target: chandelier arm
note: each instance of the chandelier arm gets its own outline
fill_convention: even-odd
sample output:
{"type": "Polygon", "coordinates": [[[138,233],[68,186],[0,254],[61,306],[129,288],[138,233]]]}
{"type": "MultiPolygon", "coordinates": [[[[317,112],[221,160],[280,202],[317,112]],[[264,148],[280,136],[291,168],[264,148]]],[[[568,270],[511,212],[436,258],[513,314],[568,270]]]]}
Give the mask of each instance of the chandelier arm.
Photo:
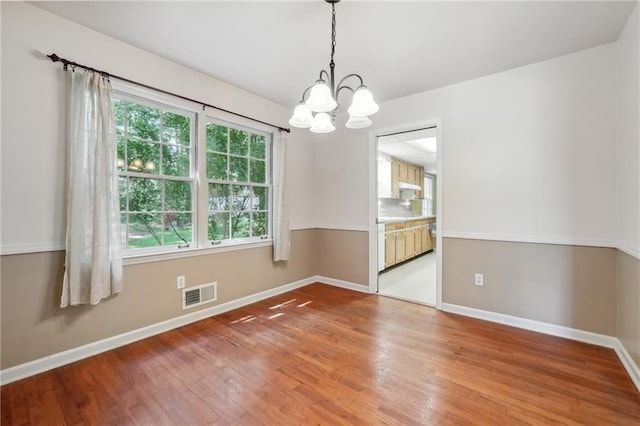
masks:
{"type": "MultiPolygon", "coordinates": [[[[354,89],[349,86],[339,86],[335,94],[335,99],[337,103],[339,95],[342,89],[347,89],[353,93],[355,92],[354,89]]],[[[339,107],[339,103],[337,108],[336,106],[336,111],[339,107]]]]}
{"type": "Polygon", "coordinates": [[[339,91],[342,86],[342,83],[346,80],[351,77],[356,77],[358,78],[360,82],[360,86],[364,86],[364,83],[362,77],[357,74],[353,73],[354,74],[349,74],[341,79],[337,86],[338,88],[337,90],[339,91]]]}
{"type": "Polygon", "coordinates": [[[322,69],[319,74],[319,80],[325,81],[326,82],[330,84],[332,83],[332,81],[328,72],[324,69],[322,69]],[[323,79],[323,72],[326,77],[326,80],[323,79]]]}
{"type": "Polygon", "coordinates": [[[301,98],[300,102],[303,103],[305,102],[305,99],[310,90],[312,89],[314,85],[310,85],[312,86],[307,87],[304,91],[301,98]]]}

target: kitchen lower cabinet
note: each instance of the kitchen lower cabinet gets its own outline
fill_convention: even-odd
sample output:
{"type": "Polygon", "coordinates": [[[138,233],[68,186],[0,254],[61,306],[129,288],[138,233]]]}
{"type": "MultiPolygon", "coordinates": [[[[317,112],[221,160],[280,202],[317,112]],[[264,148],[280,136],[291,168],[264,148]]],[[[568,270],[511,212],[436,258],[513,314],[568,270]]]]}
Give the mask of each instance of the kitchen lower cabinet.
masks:
{"type": "Polygon", "coordinates": [[[405,258],[408,259],[414,257],[417,253],[416,254],[415,233],[415,228],[407,226],[405,230],[405,258]]]}
{"type": "Polygon", "coordinates": [[[391,267],[396,264],[396,254],[395,229],[395,224],[386,225],[385,230],[385,268],[391,267]]]}
{"type": "Polygon", "coordinates": [[[396,263],[403,262],[406,258],[405,232],[405,223],[397,223],[396,226],[395,238],[396,248],[396,263]]]}
{"type": "Polygon", "coordinates": [[[429,228],[429,223],[430,222],[426,221],[425,222],[421,228],[421,233],[420,231],[422,247],[422,252],[426,252],[432,248],[431,244],[429,228]]]}
{"type": "Polygon", "coordinates": [[[416,256],[424,252],[423,248],[422,239],[421,234],[422,236],[423,221],[419,221],[417,226],[414,227],[415,239],[415,250],[416,256]]]}
{"type": "Polygon", "coordinates": [[[430,227],[430,223],[435,222],[435,218],[401,222],[393,224],[386,224],[384,237],[385,251],[385,261],[384,268],[388,268],[404,261],[410,259],[435,248],[435,237],[431,237],[430,227]]]}

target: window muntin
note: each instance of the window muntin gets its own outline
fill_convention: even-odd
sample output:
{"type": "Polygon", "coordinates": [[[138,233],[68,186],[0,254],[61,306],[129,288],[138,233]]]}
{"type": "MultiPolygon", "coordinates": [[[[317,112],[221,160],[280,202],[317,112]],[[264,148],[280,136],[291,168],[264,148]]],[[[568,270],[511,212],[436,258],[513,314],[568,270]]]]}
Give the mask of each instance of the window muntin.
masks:
{"type": "Polygon", "coordinates": [[[266,238],[270,235],[270,197],[271,193],[269,160],[270,139],[269,135],[213,119],[207,117],[206,130],[206,172],[208,188],[208,220],[207,231],[208,239],[214,243],[230,241],[266,238]]]}
{"type": "Polygon", "coordinates": [[[194,241],[196,217],[194,206],[195,178],[193,171],[195,114],[175,109],[161,104],[124,96],[117,95],[114,99],[114,109],[117,133],[118,166],[120,189],[120,201],[123,249],[132,249],[174,246],[187,246],[194,241]]]}

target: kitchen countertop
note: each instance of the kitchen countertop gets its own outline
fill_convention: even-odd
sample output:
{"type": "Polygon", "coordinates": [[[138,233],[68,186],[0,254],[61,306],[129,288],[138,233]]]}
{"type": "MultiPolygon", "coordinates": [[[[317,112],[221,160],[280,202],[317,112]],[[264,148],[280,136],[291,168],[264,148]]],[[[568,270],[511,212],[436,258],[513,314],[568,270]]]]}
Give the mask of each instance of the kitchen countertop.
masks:
{"type": "Polygon", "coordinates": [[[399,217],[377,217],[376,223],[381,224],[388,224],[399,223],[409,221],[429,219],[435,218],[436,216],[433,215],[429,216],[421,216],[399,217]]]}

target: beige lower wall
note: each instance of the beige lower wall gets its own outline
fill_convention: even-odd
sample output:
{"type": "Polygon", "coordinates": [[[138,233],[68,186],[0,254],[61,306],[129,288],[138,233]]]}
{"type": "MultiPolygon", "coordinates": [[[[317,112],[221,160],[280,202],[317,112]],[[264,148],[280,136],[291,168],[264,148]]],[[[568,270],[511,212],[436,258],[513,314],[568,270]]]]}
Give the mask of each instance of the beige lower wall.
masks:
{"type": "Polygon", "coordinates": [[[369,239],[368,232],[364,231],[358,231],[327,229],[317,229],[317,243],[316,247],[318,260],[318,267],[317,274],[326,277],[347,281],[351,283],[360,284],[368,287],[368,249],[369,239]]]}
{"type": "Polygon", "coordinates": [[[608,248],[444,238],[443,243],[443,302],[460,305],[549,323],[611,336],[616,336],[616,249],[608,248]],[[474,273],[484,273],[484,286],[474,286],[474,273]]]}
{"type": "Polygon", "coordinates": [[[1,257],[1,369],[20,364],[189,313],[315,275],[317,271],[316,228],[291,232],[291,259],[287,262],[272,263],[272,247],[267,247],[126,266],[124,270],[124,291],[94,306],[80,306],[61,309],[59,305],[63,272],[64,252],[51,252],[6,256],[1,257]],[[218,302],[185,311],[181,310],[181,291],[176,288],[176,275],[186,275],[187,287],[217,281],[218,285],[218,302]]]}
{"type": "MultiPolygon", "coordinates": [[[[316,275],[367,285],[368,279],[368,232],[325,229],[305,229],[291,232],[291,261],[274,264],[271,259],[271,247],[266,247],[135,265],[125,266],[125,291],[93,307],[84,306],[59,309],[59,301],[63,271],[64,252],[1,256],[1,368],[4,369],[179,316],[197,309],[181,311],[180,291],[175,288],[176,275],[186,275],[187,287],[214,281],[218,281],[218,301],[200,308],[206,308],[316,275]]],[[[443,302],[496,312],[619,337],[636,361],[640,365],[640,261],[614,249],[603,248],[443,238],[443,302]],[[473,284],[474,273],[483,273],[485,284],[482,288],[473,284]]]]}
{"type": "Polygon", "coordinates": [[[617,336],[631,356],[640,369],[640,260],[637,259],[621,251],[617,251],[616,262],[617,276],[617,336]]]}

